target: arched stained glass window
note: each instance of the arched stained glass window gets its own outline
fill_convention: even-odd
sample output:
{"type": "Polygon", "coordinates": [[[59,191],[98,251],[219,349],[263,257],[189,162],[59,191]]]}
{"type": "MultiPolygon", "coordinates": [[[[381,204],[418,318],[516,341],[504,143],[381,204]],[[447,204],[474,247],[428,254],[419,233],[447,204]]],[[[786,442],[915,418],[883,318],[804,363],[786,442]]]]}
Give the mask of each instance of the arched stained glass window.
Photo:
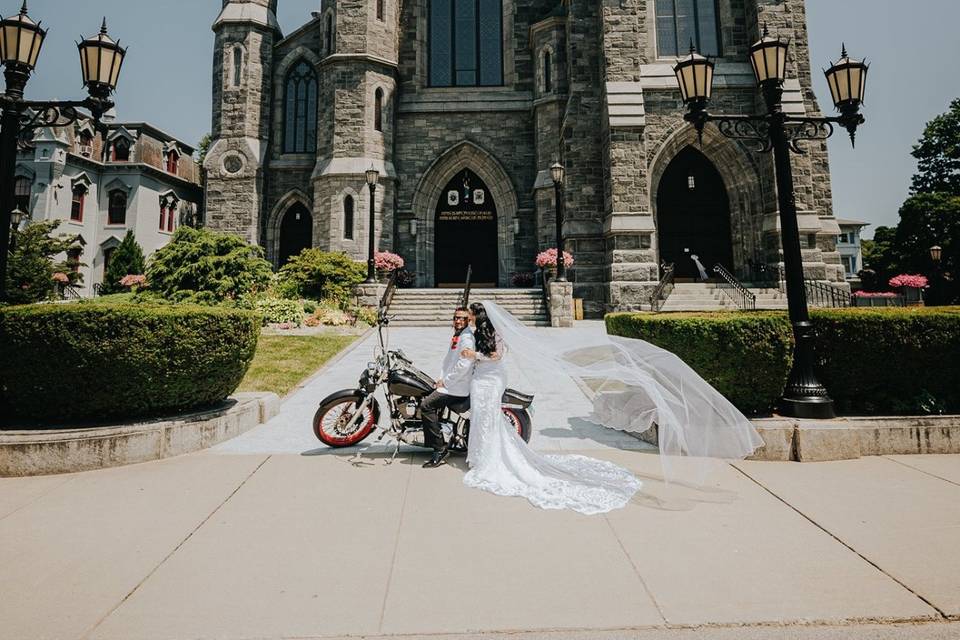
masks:
{"type": "Polygon", "coordinates": [[[283,153],[315,153],[316,147],[318,96],[318,85],[316,72],[308,62],[302,61],[295,65],[287,77],[285,86],[284,127],[283,153]]]}
{"type": "Polygon", "coordinates": [[[502,25],[502,0],[431,0],[429,15],[429,86],[497,86],[503,84],[502,25]]]}
{"type": "Polygon", "coordinates": [[[679,57],[687,52],[692,42],[701,54],[709,56],[719,56],[721,52],[717,0],[656,0],[657,48],[659,57],[679,57]]]}

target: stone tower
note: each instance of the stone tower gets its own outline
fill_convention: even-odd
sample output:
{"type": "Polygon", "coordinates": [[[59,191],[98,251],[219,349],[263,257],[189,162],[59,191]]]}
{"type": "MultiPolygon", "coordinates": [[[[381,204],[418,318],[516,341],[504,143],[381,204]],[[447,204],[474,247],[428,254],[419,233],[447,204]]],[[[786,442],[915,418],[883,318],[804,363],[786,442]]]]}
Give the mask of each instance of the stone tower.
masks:
{"type": "Polygon", "coordinates": [[[379,182],[375,194],[375,244],[378,249],[393,251],[394,225],[393,217],[396,175],[393,160],[394,114],[396,103],[396,69],[399,17],[399,3],[380,0],[324,0],[320,8],[326,33],[328,20],[333,26],[329,40],[325,35],[319,66],[319,116],[317,161],[313,174],[314,245],[328,250],[343,251],[359,260],[366,259],[369,219],[369,192],[365,180],[365,171],[373,166],[379,173],[379,182]],[[345,232],[343,209],[347,197],[353,198],[355,210],[355,233],[345,232]]]}
{"type": "Polygon", "coordinates": [[[213,102],[212,141],[204,165],[207,171],[206,200],[208,212],[207,226],[217,230],[235,233],[252,242],[260,242],[260,213],[263,202],[265,173],[264,169],[269,133],[269,111],[271,103],[271,81],[274,45],[280,36],[276,15],[277,0],[223,0],[223,7],[213,26],[215,37],[213,76],[213,102]]]}

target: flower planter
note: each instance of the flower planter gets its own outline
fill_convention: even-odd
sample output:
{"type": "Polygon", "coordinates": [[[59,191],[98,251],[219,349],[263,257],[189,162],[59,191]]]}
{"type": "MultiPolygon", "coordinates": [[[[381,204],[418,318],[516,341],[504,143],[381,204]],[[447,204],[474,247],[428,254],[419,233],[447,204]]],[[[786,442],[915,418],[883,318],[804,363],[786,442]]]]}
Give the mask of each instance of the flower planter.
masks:
{"type": "Polygon", "coordinates": [[[904,300],[902,296],[886,296],[882,297],[876,296],[853,296],[851,299],[851,306],[858,307],[900,307],[904,306],[904,300]]]}
{"type": "Polygon", "coordinates": [[[393,272],[393,270],[376,269],[376,275],[377,281],[383,284],[387,284],[393,272]]]}
{"type": "Polygon", "coordinates": [[[918,287],[901,287],[901,290],[905,306],[915,306],[923,304],[922,295],[922,289],[918,287]]]}

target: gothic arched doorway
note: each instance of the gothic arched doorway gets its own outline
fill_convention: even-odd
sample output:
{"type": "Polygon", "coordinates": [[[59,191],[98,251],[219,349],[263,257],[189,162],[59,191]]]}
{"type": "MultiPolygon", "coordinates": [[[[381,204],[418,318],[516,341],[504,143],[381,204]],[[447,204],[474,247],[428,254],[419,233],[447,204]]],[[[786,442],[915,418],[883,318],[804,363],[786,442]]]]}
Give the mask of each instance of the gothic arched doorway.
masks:
{"type": "Polygon", "coordinates": [[[278,267],[282,267],[293,256],[298,255],[302,250],[313,247],[313,239],[312,216],[303,204],[295,203],[284,213],[280,226],[278,260],[278,267]]]}
{"type": "Polygon", "coordinates": [[[481,179],[472,170],[464,169],[456,173],[442,191],[436,207],[435,248],[435,270],[437,287],[459,286],[464,283],[468,265],[472,267],[472,285],[495,287],[498,281],[498,242],[496,205],[491,193],[481,179]]]}
{"type": "Polygon", "coordinates": [[[729,202],[723,179],[716,168],[702,153],[691,147],[686,147],[680,151],[667,167],[661,179],[657,194],[657,224],[660,261],[675,264],[675,275],[679,278],[698,278],[699,271],[691,256],[696,254],[708,273],[712,274],[712,267],[718,263],[733,271],[733,259],[729,202]]]}

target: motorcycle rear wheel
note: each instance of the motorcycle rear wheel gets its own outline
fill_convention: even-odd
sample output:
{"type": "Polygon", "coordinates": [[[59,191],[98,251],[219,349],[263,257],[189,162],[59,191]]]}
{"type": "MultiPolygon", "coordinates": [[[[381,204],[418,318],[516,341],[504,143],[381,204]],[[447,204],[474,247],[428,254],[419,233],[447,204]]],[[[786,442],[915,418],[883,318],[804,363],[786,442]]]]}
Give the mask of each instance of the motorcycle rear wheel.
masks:
{"type": "Polygon", "coordinates": [[[337,448],[352,446],[359,443],[372,433],[378,422],[380,414],[379,402],[372,397],[360,420],[348,432],[343,429],[350,421],[364,398],[358,390],[346,389],[334,393],[323,400],[313,419],[313,427],[316,437],[326,445],[337,448]]]}
{"type": "Polygon", "coordinates": [[[503,407],[502,413],[514,427],[519,435],[524,441],[529,443],[531,435],[531,421],[529,413],[524,409],[518,409],[503,407]]]}

